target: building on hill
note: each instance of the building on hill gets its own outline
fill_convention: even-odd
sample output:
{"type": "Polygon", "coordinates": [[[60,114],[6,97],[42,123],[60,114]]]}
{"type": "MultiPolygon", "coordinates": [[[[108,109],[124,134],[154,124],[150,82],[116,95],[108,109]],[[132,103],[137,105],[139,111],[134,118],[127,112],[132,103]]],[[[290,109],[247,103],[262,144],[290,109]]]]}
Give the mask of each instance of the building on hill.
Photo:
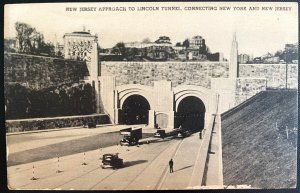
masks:
{"type": "Polygon", "coordinates": [[[175,58],[181,60],[187,60],[187,57],[186,48],[180,44],[180,45],[178,44],[174,46],[173,47],[175,54],[175,58]]]}
{"type": "Polygon", "coordinates": [[[297,52],[298,48],[298,44],[296,43],[294,44],[285,44],[285,51],[290,51],[297,52]]]}
{"type": "Polygon", "coordinates": [[[238,63],[240,64],[244,64],[249,62],[250,60],[250,56],[246,54],[239,54],[238,57],[238,63]]]}
{"type": "Polygon", "coordinates": [[[197,35],[195,36],[194,36],[190,39],[188,39],[189,43],[188,47],[187,48],[187,58],[188,60],[192,60],[203,61],[208,60],[207,51],[207,47],[205,43],[205,39],[201,36],[197,35]]]}
{"type": "Polygon", "coordinates": [[[283,59],[286,61],[284,62],[291,63],[298,63],[298,44],[286,44],[285,47],[284,52],[281,59],[283,59]]]}
{"type": "Polygon", "coordinates": [[[207,56],[207,60],[211,61],[215,61],[222,62],[224,61],[224,58],[223,53],[218,52],[216,53],[211,53],[213,54],[208,53],[207,56]]]}
{"type": "Polygon", "coordinates": [[[147,57],[148,59],[153,60],[166,60],[171,59],[174,57],[174,53],[175,53],[173,48],[169,37],[165,36],[161,36],[152,44],[148,44],[148,46],[143,48],[145,49],[144,50],[143,55],[147,57]]]}
{"type": "Polygon", "coordinates": [[[199,49],[200,54],[205,54],[206,52],[206,47],[205,40],[206,39],[202,38],[203,37],[198,35],[193,37],[192,37],[190,41],[190,46],[188,46],[192,49],[199,49]]]}

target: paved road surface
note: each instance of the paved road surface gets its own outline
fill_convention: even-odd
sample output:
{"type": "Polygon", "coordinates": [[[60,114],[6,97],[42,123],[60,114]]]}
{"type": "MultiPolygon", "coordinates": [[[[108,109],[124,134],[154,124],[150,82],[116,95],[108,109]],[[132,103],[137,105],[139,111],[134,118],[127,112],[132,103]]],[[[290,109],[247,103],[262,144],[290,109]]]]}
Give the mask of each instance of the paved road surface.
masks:
{"type": "MultiPolygon", "coordinates": [[[[87,152],[84,157],[82,153],[61,157],[59,161],[55,158],[31,163],[13,166],[8,168],[9,183],[12,188],[25,189],[61,189],[68,190],[72,189],[79,190],[127,190],[142,189],[146,190],[161,189],[181,189],[190,188],[192,175],[197,178],[201,175],[194,171],[196,161],[201,143],[197,134],[184,139],[176,139],[166,138],[165,140],[159,139],[148,144],[144,144],[139,146],[128,147],[124,146],[112,146],[87,152]],[[118,152],[120,157],[124,159],[124,168],[116,170],[101,168],[99,158],[103,153],[118,152]],[[168,167],[168,162],[172,157],[174,161],[174,173],[169,174],[168,167]],[[32,168],[34,163],[34,175],[39,180],[30,180],[33,176],[32,168]],[[84,161],[88,165],[81,165],[84,161]],[[61,173],[56,173],[57,170],[61,170],[61,173]]],[[[193,184],[196,185],[200,186],[200,184],[193,184]]]]}
{"type": "MultiPolygon", "coordinates": [[[[8,162],[8,166],[16,165],[52,158],[59,156],[64,156],[73,154],[83,152],[94,150],[100,147],[107,147],[112,145],[116,145],[122,137],[118,131],[122,128],[129,126],[119,125],[117,126],[108,126],[104,128],[91,129],[85,128],[48,132],[32,133],[28,134],[12,135],[7,136],[7,142],[9,151],[8,162]]],[[[144,133],[142,138],[148,137],[154,134],[148,133],[144,133]]]]}

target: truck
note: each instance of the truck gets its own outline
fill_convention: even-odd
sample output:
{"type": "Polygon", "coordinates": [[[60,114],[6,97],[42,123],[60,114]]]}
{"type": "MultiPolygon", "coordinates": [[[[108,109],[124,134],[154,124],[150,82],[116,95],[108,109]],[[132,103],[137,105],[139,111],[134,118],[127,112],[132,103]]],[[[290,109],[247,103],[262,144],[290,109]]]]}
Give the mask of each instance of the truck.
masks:
{"type": "Polygon", "coordinates": [[[124,128],[126,129],[121,129],[120,132],[122,136],[123,134],[123,138],[120,141],[120,145],[123,146],[121,145],[126,145],[130,146],[133,145],[137,145],[139,141],[142,137],[142,128],[124,128]]]}

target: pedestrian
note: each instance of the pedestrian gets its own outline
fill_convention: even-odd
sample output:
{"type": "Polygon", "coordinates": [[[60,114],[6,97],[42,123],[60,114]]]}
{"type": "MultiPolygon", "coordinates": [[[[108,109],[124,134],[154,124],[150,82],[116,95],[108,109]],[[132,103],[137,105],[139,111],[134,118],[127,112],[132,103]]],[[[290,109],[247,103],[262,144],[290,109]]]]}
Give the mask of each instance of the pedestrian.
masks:
{"type": "Polygon", "coordinates": [[[201,140],[202,138],[202,129],[199,133],[199,136],[201,140]]]}
{"type": "Polygon", "coordinates": [[[173,173],[173,164],[174,164],[172,159],[169,161],[170,173],[173,173]]]}

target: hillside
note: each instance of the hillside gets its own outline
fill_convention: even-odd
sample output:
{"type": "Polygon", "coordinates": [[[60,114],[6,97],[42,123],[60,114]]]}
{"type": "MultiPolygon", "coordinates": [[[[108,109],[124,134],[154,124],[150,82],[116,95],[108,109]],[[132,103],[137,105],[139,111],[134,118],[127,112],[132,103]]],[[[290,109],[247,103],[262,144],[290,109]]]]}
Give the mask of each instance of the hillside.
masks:
{"type": "Polygon", "coordinates": [[[297,120],[298,116],[297,107],[297,91],[277,90],[279,91],[265,91],[258,94],[239,106],[232,110],[222,114],[222,137],[223,163],[224,185],[231,185],[244,184],[249,185],[255,188],[287,188],[296,187],[297,167],[297,150],[296,146],[297,134],[297,120]],[[286,129],[286,125],[288,129],[289,137],[287,140],[286,129]]]}

